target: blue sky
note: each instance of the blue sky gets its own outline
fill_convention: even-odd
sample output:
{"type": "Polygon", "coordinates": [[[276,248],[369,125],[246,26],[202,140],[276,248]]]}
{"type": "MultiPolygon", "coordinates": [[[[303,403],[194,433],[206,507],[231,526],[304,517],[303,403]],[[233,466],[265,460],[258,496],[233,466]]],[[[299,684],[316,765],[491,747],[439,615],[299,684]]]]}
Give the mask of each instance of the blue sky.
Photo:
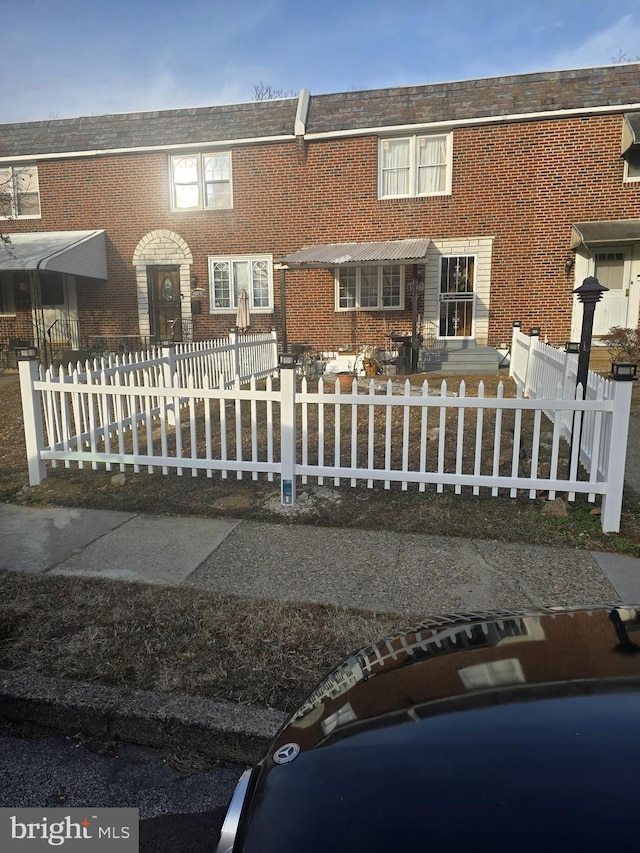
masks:
{"type": "Polygon", "coordinates": [[[105,113],[188,107],[251,101],[254,84],[261,82],[288,90],[311,89],[312,94],[397,86],[610,64],[622,53],[635,60],[640,56],[640,12],[638,0],[508,0],[368,0],[187,0],[0,0],[0,49],[3,69],[0,123],[70,117],[105,113]]]}

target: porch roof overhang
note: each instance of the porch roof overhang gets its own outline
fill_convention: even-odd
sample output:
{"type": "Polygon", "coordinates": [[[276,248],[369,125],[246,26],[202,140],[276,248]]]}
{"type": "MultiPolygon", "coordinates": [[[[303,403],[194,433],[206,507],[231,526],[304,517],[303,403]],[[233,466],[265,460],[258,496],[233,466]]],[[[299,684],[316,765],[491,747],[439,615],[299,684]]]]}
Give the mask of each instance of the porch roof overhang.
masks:
{"type": "Polygon", "coordinates": [[[626,219],[624,220],[594,221],[574,223],[572,226],[571,249],[576,250],[582,246],[589,247],[603,244],[640,241],[640,219],[626,219]]]}
{"type": "Polygon", "coordinates": [[[8,241],[0,240],[0,271],[20,271],[27,270],[64,273],[94,279],[107,280],[106,242],[104,229],[93,231],[74,231],[14,233],[8,235],[8,241]]]}
{"type": "Polygon", "coordinates": [[[317,268],[327,268],[349,264],[389,262],[424,262],[430,242],[429,238],[420,238],[374,242],[337,243],[314,245],[295,252],[281,259],[280,263],[292,269],[317,268]]]}

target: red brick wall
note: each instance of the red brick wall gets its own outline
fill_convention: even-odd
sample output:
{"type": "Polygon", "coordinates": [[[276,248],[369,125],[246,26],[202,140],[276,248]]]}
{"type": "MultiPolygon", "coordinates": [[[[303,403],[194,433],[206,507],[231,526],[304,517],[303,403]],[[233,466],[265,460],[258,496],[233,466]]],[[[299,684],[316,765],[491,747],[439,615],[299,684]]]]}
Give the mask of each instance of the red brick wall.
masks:
{"type": "MultiPolygon", "coordinates": [[[[494,236],[490,326],[490,342],[508,339],[513,319],[542,325],[551,342],[565,341],[569,331],[574,281],[564,275],[572,221],[640,217],[640,184],[623,184],[623,162],[620,157],[621,116],[598,116],[460,128],[453,133],[453,186],[451,196],[382,201],[377,199],[377,137],[366,137],[244,147],[233,151],[233,210],[175,213],[170,211],[167,156],[163,153],[104,156],[73,160],[50,160],[39,163],[42,219],[6,223],[6,231],[105,229],[107,233],[109,284],[83,284],[77,288],[82,332],[138,332],[138,314],[133,253],[138,241],[152,229],[168,228],[185,239],[195,259],[192,269],[202,284],[208,281],[207,256],[234,253],[272,253],[275,259],[312,243],[427,237],[436,238],[494,236]]],[[[402,318],[390,311],[385,322],[379,312],[335,313],[333,276],[329,271],[287,273],[287,321],[289,342],[306,341],[319,348],[334,348],[351,343],[382,343],[386,327],[410,327],[410,301],[402,318]]],[[[225,332],[234,322],[234,315],[210,316],[207,297],[203,298],[203,313],[196,317],[198,338],[225,332]]],[[[278,272],[274,271],[275,314],[253,316],[252,331],[280,326],[278,272]]]]}

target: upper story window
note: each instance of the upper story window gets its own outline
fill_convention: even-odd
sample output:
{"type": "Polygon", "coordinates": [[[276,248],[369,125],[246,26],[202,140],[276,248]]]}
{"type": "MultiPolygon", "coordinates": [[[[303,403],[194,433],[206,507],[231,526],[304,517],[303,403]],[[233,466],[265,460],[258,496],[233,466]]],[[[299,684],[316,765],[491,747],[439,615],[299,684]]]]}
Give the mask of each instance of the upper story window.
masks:
{"type": "Polygon", "coordinates": [[[41,214],[37,166],[12,166],[8,167],[0,167],[0,218],[6,219],[25,218],[39,218],[41,214]]]}
{"type": "Polygon", "coordinates": [[[381,139],[379,143],[379,198],[396,198],[451,194],[451,134],[439,135],[412,136],[392,139],[381,139]]]}
{"type": "Polygon", "coordinates": [[[221,257],[209,257],[210,313],[228,313],[237,309],[239,296],[244,289],[248,293],[250,310],[261,313],[272,312],[273,302],[272,256],[223,256],[221,257]]]}
{"type": "Polygon", "coordinates": [[[231,166],[231,152],[217,152],[171,156],[170,161],[172,208],[176,210],[222,209],[232,208],[231,166]]]}
{"type": "Polygon", "coordinates": [[[340,267],[335,270],[336,289],[335,302],[336,311],[347,310],[400,309],[404,308],[403,292],[404,266],[394,264],[356,267],[340,267]]]}

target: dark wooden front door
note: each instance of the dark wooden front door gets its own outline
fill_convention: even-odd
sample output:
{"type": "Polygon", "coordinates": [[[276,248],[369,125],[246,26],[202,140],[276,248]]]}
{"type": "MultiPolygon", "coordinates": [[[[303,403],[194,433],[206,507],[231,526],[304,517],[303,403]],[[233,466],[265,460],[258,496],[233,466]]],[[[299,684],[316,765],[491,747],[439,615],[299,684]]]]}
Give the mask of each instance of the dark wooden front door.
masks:
{"type": "Polygon", "coordinates": [[[181,301],[179,267],[148,267],[149,297],[149,306],[151,333],[157,343],[161,340],[181,340],[181,301]]]}

